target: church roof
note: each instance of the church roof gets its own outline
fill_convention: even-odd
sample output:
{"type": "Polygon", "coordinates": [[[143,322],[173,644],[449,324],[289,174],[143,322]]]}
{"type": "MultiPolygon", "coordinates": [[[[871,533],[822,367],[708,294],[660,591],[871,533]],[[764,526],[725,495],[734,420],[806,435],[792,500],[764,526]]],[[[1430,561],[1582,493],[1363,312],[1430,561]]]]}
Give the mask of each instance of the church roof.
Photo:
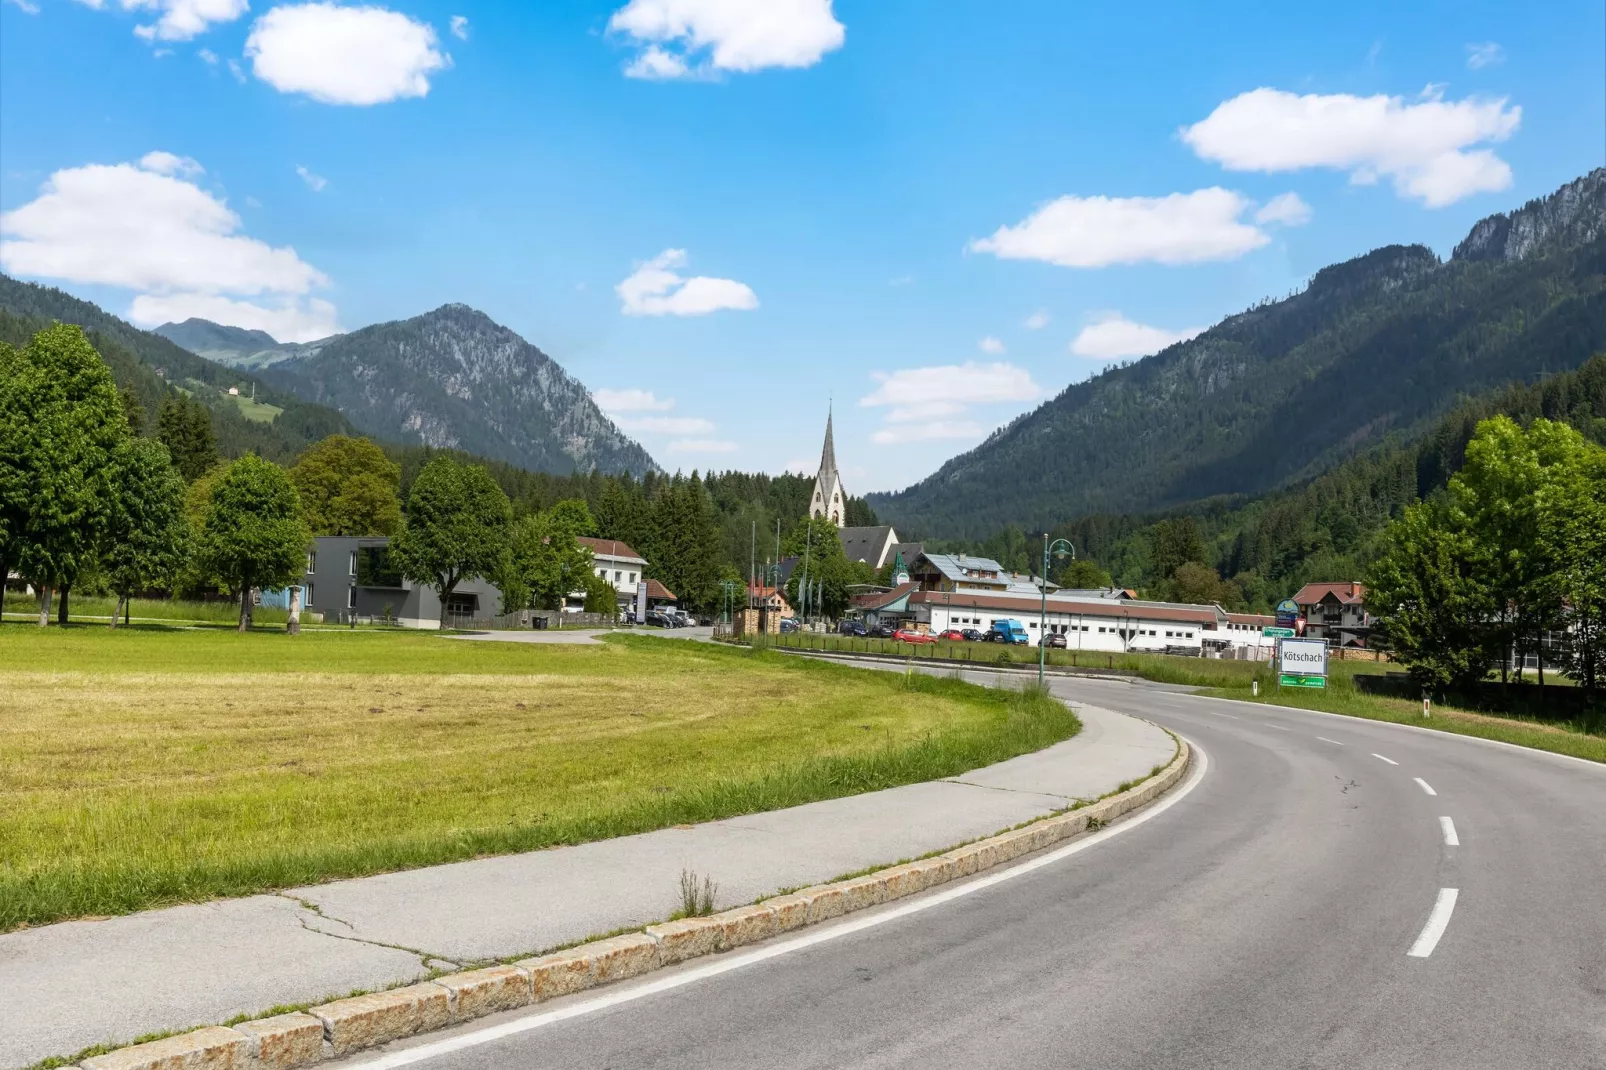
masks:
{"type": "Polygon", "coordinates": [[[895,539],[895,531],[888,525],[863,527],[845,527],[838,530],[838,538],[849,561],[864,561],[877,568],[885,562],[890,546],[895,539]]]}
{"type": "Polygon", "coordinates": [[[821,462],[818,474],[818,480],[823,488],[829,488],[833,477],[837,476],[837,464],[834,451],[834,445],[832,421],[832,416],[828,411],[828,418],[823,447],[821,462]]]}

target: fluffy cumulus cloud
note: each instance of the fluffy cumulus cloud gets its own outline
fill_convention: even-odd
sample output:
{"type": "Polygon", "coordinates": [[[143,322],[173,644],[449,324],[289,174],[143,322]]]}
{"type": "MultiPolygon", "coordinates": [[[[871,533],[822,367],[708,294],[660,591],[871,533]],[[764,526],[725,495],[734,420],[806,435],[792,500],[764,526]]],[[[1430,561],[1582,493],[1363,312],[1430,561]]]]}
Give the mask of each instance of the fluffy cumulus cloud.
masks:
{"type": "Polygon", "coordinates": [[[1291,227],[1305,225],[1312,216],[1312,210],[1308,204],[1294,192],[1287,192],[1271,199],[1256,212],[1254,221],[1264,224],[1274,224],[1291,227]]]}
{"type": "Polygon", "coordinates": [[[626,431],[685,436],[692,435],[706,435],[715,432],[715,425],[707,419],[696,417],[652,416],[614,416],[614,422],[626,431]]]}
{"type": "Polygon", "coordinates": [[[673,409],[676,403],[674,399],[659,399],[653,392],[637,388],[617,389],[604,388],[593,392],[593,399],[618,427],[628,432],[680,437],[669,443],[671,451],[688,453],[727,452],[737,449],[735,443],[709,438],[717,429],[712,421],[699,417],[659,415],[673,409]]]}
{"type": "Polygon", "coordinates": [[[450,32],[460,40],[468,41],[470,34],[468,17],[460,15],[455,15],[450,18],[450,32]]]}
{"type": "MultiPolygon", "coordinates": [[[[213,24],[233,21],[245,14],[249,7],[248,0],[115,0],[121,10],[155,14],[155,22],[138,24],[133,32],[146,41],[180,41],[189,40],[207,31],[213,24]]],[[[109,9],[113,0],[79,0],[87,6],[99,10],[109,9]]],[[[17,0],[19,6],[26,10],[38,10],[30,4],[17,0]]]]}
{"type": "Polygon", "coordinates": [[[1222,102],[1208,117],[1180,131],[1184,141],[1201,157],[1236,171],[1285,172],[1308,168],[1329,168],[1348,172],[1353,183],[1369,184],[1388,177],[1400,195],[1418,200],[1429,207],[1441,207],[1476,193],[1506,189],[1512,182],[1511,168],[1490,149],[1476,146],[1506,141],[1519,125],[1522,111],[1502,98],[1446,101],[1434,86],[1414,100],[1382,95],[1363,97],[1345,94],[1299,94],[1263,87],[1222,102]]]}
{"type": "Polygon", "coordinates": [[[969,405],[1031,401],[1042,393],[1028,371],[1006,362],[981,363],[968,362],[956,365],[936,366],[872,373],[878,388],[860,400],[860,406],[885,408],[885,425],[871,436],[874,442],[885,444],[952,438],[979,438],[984,431],[980,422],[966,417],[969,405]]]}
{"type": "Polygon", "coordinates": [[[286,296],[253,302],[238,300],[215,294],[182,293],[165,295],[142,294],[135,297],[129,311],[129,320],[147,327],[170,322],[179,322],[194,317],[243,328],[263,330],[280,342],[304,342],[328,337],[341,331],[335,306],[327,300],[286,296]]]}
{"type": "Polygon", "coordinates": [[[1016,226],[1002,226],[989,237],[970,242],[970,251],[990,253],[1002,259],[1038,260],[1068,267],[1093,268],[1150,261],[1173,265],[1236,258],[1269,242],[1266,233],[1241,218],[1253,203],[1236,192],[1214,187],[1183,194],[1128,198],[1063,196],[1042,206],[1016,226]]]}
{"type": "Polygon", "coordinates": [[[827,53],[843,46],[845,29],[834,17],[831,0],[631,0],[612,15],[607,29],[636,43],[641,49],[626,69],[627,76],[651,79],[698,77],[725,71],[749,72],[772,67],[801,68],[815,65],[827,53]]]}
{"type": "Polygon", "coordinates": [[[1113,360],[1156,353],[1170,345],[1194,337],[1205,328],[1198,327],[1173,330],[1137,323],[1116,312],[1110,312],[1099,316],[1082,328],[1070,345],[1072,355],[1105,360],[1113,360]]]}
{"type": "Polygon", "coordinates": [[[736,280],[700,276],[684,277],[674,269],[686,267],[689,258],[683,249],[667,249],[654,258],[638,265],[635,271],[616,286],[623,314],[633,316],[697,316],[723,310],[750,310],[758,307],[758,300],[752,288],[736,280]]]}
{"type": "Polygon", "coordinates": [[[329,283],[327,277],[287,246],[277,247],[240,233],[241,219],[224,201],[196,183],[203,170],[198,162],[167,152],[151,152],[137,164],[92,164],[54,172],[34,200],[0,216],[0,267],[14,275],[123,288],[137,292],[135,318],[146,323],[181,317],[166,314],[186,307],[225,323],[260,326],[276,315],[275,337],[300,340],[334,333],[334,309],[325,302],[309,300],[308,293],[329,283]]]}
{"type": "Polygon", "coordinates": [[[425,96],[430,90],[430,76],[450,66],[450,57],[438,49],[435,29],[403,14],[376,6],[342,6],[330,3],[308,3],[274,8],[254,23],[244,48],[255,76],[282,92],[302,94],[323,103],[362,106],[425,96]]]}
{"type": "Polygon", "coordinates": [[[1039,309],[1028,316],[1023,322],[1023,326],[1028,330],[1039,330],[1047,326],[1050,321],[1050,315],[1047,310],[1039,309]]]}
{"type": "Polygon", "coordinates": [[[978,341],[978,347],[981,351],[990,355],[1003,355],[1006,350],[1005,344],[999,339],[993,336],[986,336],[978,341]]]}

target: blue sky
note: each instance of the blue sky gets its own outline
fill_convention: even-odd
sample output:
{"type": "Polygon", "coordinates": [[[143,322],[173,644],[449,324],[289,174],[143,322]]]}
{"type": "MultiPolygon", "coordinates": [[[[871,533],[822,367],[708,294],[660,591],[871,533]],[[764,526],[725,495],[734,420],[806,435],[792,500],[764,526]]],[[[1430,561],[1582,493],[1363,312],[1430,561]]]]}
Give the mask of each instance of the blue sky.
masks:
{"type": "Polygon", "coordinates": [[[1317,268],[1391,242],[1424,242],[1444,256],[1477,218],[1521,204],[1603,163],[1606,16],[1598,2],[1296,5],[859,0],[615,0],[611,3],[385,0],[385,6],[186,0],[2,0],[0,25],[0,261],[10,273],[53,283],[148,325],[194,313],[301,338],[467,302],[518,331],[576,374],[667,468],[813,469],[827,404],[834,399],[838,452],[850,493],[904,486],[1073,381],[1303,283],[1317,268]]]}

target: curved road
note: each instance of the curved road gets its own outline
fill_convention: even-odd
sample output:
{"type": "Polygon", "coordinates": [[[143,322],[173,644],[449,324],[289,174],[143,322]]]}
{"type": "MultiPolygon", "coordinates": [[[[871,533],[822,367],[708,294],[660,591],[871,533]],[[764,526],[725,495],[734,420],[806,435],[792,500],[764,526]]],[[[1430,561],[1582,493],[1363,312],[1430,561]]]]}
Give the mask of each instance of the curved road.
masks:
{"type": "Polygon", "coordinates": [[[557,1020],[507,1036],[494,1033],[513,1016],[426,1038],[358,1063],[457,1070],[504,1068],[786,1067],[793,1068],[1389,1068],[1601,1070],[1606,1067],[1606,767],[1360,720],[1212,700],[1126,683],[1061,680],[1053,685],[1061,696],[1144,716],[1185,736],[1206,754],[1206,766],[1174,804],[1095,845],[988,887],[845,934],[632,998],[630,987],[597,995],[524,1013],[557,1020]]]}

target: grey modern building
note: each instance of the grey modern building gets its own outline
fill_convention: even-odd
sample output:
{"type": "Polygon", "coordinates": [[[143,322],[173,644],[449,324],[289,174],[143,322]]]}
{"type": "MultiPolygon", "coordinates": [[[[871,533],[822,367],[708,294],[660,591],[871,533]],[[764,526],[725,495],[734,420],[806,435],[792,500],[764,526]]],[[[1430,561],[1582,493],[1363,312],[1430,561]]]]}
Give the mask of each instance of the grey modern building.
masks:
{"type": "MultiPolygon", "coordinates": [[[[317,537],[308,553],[302,582],[304,610],[321,614],[326,622],[393,620],[404,626],[431,629],[440,627],[441,604],[435,590],[405,580],[390,563],[388,537],[317,537]]],[[[480,577],[461,580],[449,598],[447,608],[450,617],[466,619],[485,618],[503,613],[500,590],[480,577]]]]}

